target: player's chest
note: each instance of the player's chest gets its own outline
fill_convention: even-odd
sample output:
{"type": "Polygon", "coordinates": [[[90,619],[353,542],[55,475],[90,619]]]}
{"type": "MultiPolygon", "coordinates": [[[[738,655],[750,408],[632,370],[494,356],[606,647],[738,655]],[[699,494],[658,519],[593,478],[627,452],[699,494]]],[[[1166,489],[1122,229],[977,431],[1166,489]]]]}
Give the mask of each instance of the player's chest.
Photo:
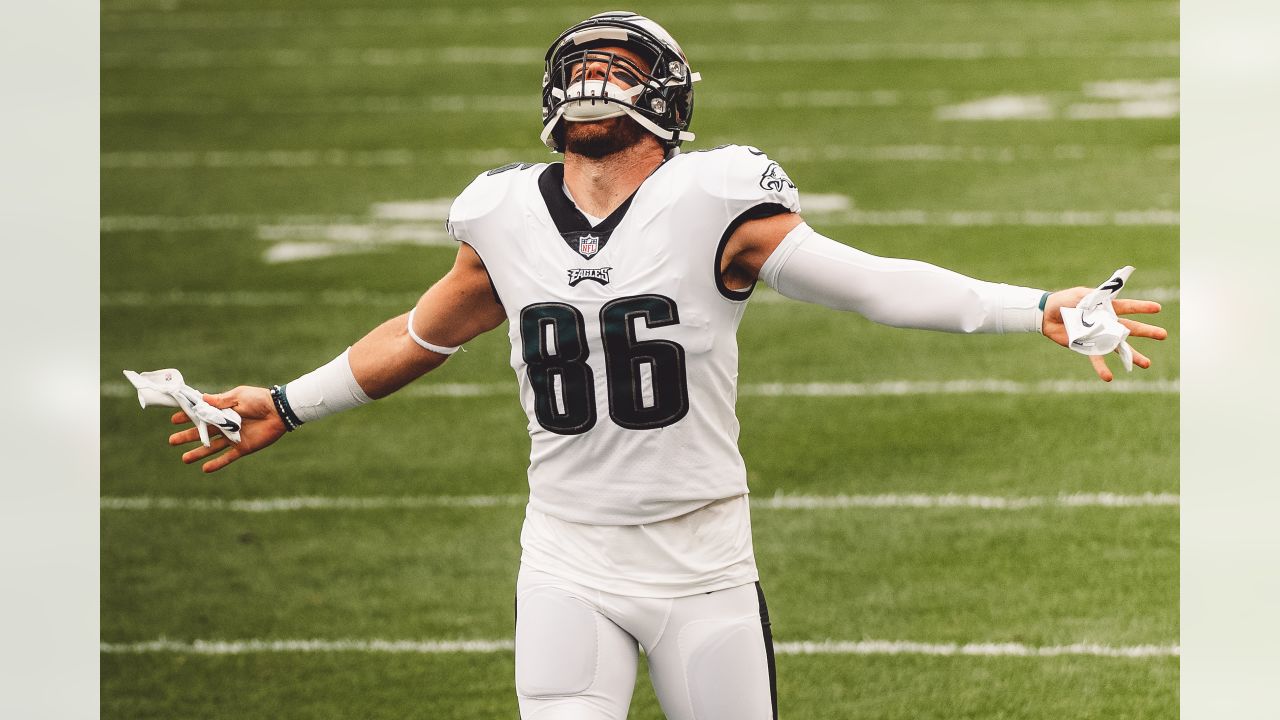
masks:
{"type": "Polygon", "coordinates": [[[636,218],[636,222],[622,222],[616,228],[561,231],[533,216],[525,224],[518,251],[504,256],[489,270],[506,305],[509,298],[522,306],[531,302],[560,301],[588,307],[600,306],[620,297],[648,294],[671,296],[695,296],[700,286],[713,279],[710,264],[712,260],[694,250],[701,243],[691,243],[661,217],[636,218]]]}

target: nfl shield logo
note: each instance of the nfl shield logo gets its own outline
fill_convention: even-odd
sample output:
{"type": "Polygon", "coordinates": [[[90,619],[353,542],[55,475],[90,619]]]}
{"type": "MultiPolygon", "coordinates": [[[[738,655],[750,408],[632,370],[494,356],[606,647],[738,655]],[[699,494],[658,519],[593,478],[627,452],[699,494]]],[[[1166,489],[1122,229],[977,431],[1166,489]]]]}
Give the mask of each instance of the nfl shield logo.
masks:
{"type": "Polygon", "coordinates": [[[578,247],[579,253],[585,257],[589,258],[595,255],[599,250],[599,237],[590,234],[580,237],[578,247]]]}

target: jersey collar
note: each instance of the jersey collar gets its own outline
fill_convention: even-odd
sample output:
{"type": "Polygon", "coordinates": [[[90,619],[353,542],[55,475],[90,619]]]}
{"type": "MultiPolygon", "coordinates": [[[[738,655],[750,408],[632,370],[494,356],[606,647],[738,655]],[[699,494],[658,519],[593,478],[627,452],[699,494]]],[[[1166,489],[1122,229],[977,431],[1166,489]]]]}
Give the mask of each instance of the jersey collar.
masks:
{"type": "Polygon", "coordinates": [[[640,187],[594,228],[582,213],[564,192],[564,167],[562,163],[555,163],[547,166],[538,179],[539,189],[551,217],[563,239],[570,248],[585,258],[590,259],[603,250],[611,235],[628,211],[640,187]]]}

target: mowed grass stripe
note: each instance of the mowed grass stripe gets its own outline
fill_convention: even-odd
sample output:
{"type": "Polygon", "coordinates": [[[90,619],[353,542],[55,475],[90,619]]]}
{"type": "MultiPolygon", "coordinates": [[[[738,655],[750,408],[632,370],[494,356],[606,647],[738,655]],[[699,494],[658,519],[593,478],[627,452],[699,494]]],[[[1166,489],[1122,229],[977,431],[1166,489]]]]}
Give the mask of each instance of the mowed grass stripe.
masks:
{"type": "MultiPolygon", "coordinates": [[[[100,642],[100,652],[107,654],[179,653],[207,655],[238,655],[256,653],[336,653],[341,652],[439,654],[512,652],[515,644],[510,640],[467,640],[297,639],[204,640],[180,641],[162,638],[158,640],[128,643],[100,642]]],[[[775,653],[783,655],[892,655],[1053,657],[1084,656],[1137,659],[1180,656],[1180,648],[1177,644],[1123,646],[1089,643],[1038,647],[1017,643],[931,643],[901,640],[873,640],[845,641],[825,640],[780,642],[774,645],[775,653]]]]}
{"type": "MultiPolygon", "coordinates": [[[[871,508],[841,512],[756,512],[752,520],[755,550],[778,641],[905,639],[938,643],[1015,642],[1044,647],[1090,642],[1120,646],[1162,644],[1177,636],[1177,514],[1166,508],[1139,508],[1116,513],[1055,507],[1010,514],[946,508],[929,511],[871,508]]],[[[481,514],[448,508],[361,513],[111,513],[103,515],[102,639],[121,641],[179,638],[316,638],[339,633],[350,638],[509,638],[523,512],[505,506],[481,514]]]]}
{"type": "MultiPolygon", "coordinates": [[[[1022,510],[1052,507],[1089,508],[1180,507],[1180,496],[1170,493],[1145,493],[1137,495],[1103,492],[1063,494],[1056,496],[991,496],[954,494],[798,495],[777,494],[771,497],[751,497],[752,508],[768,510],[877,508],[964,508],[986,510],[1022,510]]],[[[470,508],[506,507],[523,505],[528,499],[522,495],[486,495],[464,496],[435,495],[431,496],[309,496],[227,499],[167,497],[103,497],[100,501],[100,509],[111,511],[158,511],[169,510],[260,513],[312,510],[369,510],[425,508],[429,507],[470,508]]]]}
{"type": "MultiPolygon", "coordinates": [[[[306,654],[266,653],[234,656],[145,654],[139,655],[102,654],[103,718],[272,718],[276,720],[327,718],[362,718],[366,720],[488,720],[518,717],[513,679],[514,654],[306,654]]],[[[1014,657],[971,657],[965,660],[927,655],[871,656],[779,655],[778,660],[779,705],[782,718],[885,720],[954,720],[958,718],[1019,718],[1025,720],[1059,720],[1063,718],[1124,718],[1128,720],[1166,720],[1178,715],[1178,657],[1141,661],[1085,657],[1056,657],[1029,661],[1014,657]]],[[[642,660],[628,719],[664,720],[642,660]]]]}

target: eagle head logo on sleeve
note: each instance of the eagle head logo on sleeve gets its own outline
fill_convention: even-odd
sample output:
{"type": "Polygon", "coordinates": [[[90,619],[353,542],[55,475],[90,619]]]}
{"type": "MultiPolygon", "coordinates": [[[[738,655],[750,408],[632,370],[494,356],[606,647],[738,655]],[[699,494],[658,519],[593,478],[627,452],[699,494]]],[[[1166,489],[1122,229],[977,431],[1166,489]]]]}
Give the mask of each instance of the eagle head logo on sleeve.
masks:
{"type": "Polygon", "coordinates": [[[770,163],[761,178],[760,184],[763,189],[777,192],[781,192],[785,186],[795,190],[796,186],[777,163],[770,163]]]}

